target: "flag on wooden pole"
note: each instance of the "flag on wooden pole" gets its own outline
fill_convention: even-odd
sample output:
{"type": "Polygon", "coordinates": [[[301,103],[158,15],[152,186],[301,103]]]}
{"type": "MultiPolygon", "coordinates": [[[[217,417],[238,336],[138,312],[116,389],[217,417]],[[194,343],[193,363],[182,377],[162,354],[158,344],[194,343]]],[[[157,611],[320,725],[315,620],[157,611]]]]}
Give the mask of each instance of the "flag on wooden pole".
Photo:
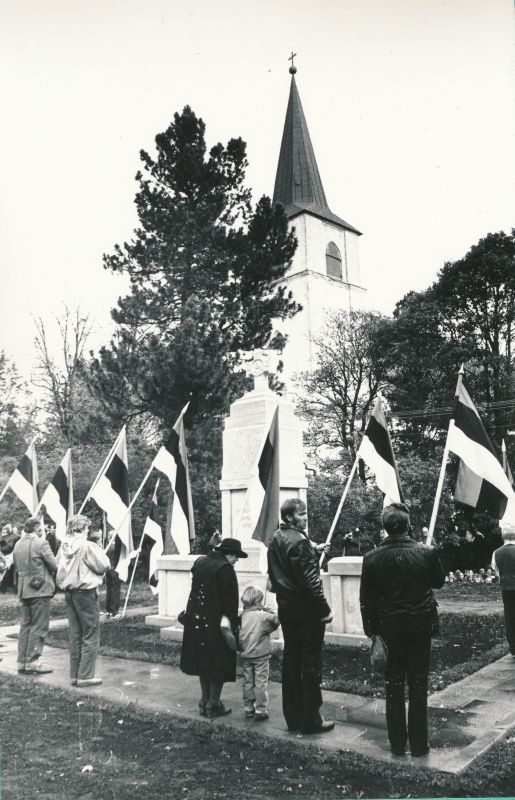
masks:
{"type": "Polygon", "coordinates": [[[387,425],[381,397],[378,397],[364,433],[357,455],[364,461],[375,476],[377,486],[385,496],[385,505],[392,502],[404,502],[395,458],[387,425]]]}
{"type": "Polygon", "coordinates": [[[268,545],[279,523],[280,490],[279,431],[278,406],[274,412],[263,443],[258,453],[245,496],[237,528],[233,536],[243,539],[251,537],[268,545]]]}
{"type": "Polygon", "coordinates": [[[128,462],[126,436],[126,429],[123,427],[114,446],[110,457],[97,478],[89,495],[106,514],[108,524],[117,531],[115,546],[116,571],[122,581],[127,581],[130,558],[133,549],[131,517],[128,512],[130,499],[129,494],[128,462]]]}
{"type": "Polygon", "coordinates": [[[150,550],[149,559],[149,582],[151,590],[154,594],[158,594],[157,562],[158,558],[163,554],[164,548],[163,532],[159,521],[157,496],[159,484],[159,478],[155,487],[151,503],[150,511],[145,523],[143,534],[154,540],[150,550]]]}
{"type": "Polygon", "coordinates": [[[38,494],[37,490],[38,482],[38,472],[35,445],[31,442],[1,493],[0,500],[2,499],[8,489],[12,491],[26,507],[32,515],[38,506],[38,494]]]}
{"type": "Polygon", "coordinates": [[[74,514],[73,495],[72,468],[71,457],[71,449],[68,449],[61,463],[57,469],[50,483],[46,488],[39,504],[40,507],[44,506],[46,513],[54,521],[56,528],[56,536],[59,541],[63,540],[66,534],[66,527],[68,519],[74,514]]]}
{"type": "Polygon", "coordinates": [[[512,487],[512,489],[514,485],[514,481],[513,477],[507,457],[507,451],[505,441],[503,438],[502,443],[502,452],[503,468],[506,475],[512,487]]]}
{"type": "Polygon", "coordinates": [[[455,492],[455,500],[488,513],[499,520],[503,516],[508,500],[513,494],[513,490],[480,418],[462,378],[458,383],[454,404],[452,423],[449,428],[447,444],[449,450],[456,454],[461,460],[455,492]]]}
{"type": "Polygon", "coordinates": [[[166,444],[161,446],[151,465],[164,474],[169,480],[173,493],[173,503],[170,522],[170,534],[178,554],[190,554],[191,545],[195,537],[195,531],[188,462],[184,430],[184,416],[189,406],[188,402],[181,412],[173,428],[166,444]]]}

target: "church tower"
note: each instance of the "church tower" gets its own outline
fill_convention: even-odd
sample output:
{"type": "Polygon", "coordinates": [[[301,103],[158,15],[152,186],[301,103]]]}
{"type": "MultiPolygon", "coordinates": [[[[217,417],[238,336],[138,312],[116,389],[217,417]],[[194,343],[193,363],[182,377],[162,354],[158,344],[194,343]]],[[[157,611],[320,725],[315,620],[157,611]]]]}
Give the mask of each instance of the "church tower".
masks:
{"type": "Polygon", "coordinates": [[[317,165],[295,79],[296,68],[292,65],[289,70],[292,77],[272,202],[282,204],[290,225],[295,231],[298,245],[290,268],[280,283],[286,285],[296,301],[302,305],[302,310],[292,319],[279,324],[279,329],[289,337],[282,358],[284,365],[283,377],[288,388],[292,389],[292,377],[296,373],[312,369],[316,366],[313,337],[317,336],[329,311],[348,310],[361,307],[364,288],[361,283],[358,255],[358,239],[361,234],[357,229],[332,212],[328,205],[317,165]]]}

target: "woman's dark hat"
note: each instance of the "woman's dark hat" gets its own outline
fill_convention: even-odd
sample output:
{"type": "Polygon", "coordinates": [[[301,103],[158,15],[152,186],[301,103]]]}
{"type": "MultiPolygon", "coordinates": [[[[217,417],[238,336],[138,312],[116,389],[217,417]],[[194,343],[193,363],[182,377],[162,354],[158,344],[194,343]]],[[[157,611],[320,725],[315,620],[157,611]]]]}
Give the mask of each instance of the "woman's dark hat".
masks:
{"type": "Polygon", "coordinates": [[[230,555],[234,555],[240,558],[247,558],[248,554],[242,550],[241,543],[238,539],[232,538],[224,538],[218,548],[222,553],[230,555]]]}

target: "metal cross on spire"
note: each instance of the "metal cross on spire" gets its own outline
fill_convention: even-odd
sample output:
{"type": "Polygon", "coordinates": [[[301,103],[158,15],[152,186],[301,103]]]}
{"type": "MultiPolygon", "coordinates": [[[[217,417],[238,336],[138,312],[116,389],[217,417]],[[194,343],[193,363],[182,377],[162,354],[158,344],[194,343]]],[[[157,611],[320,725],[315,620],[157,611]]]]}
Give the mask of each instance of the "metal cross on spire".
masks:
{"type": "Polygon", "coordinates": [[[289,69],[290,74],[294,75],[297,71],[297,69],[294,65],[294,58],[298,55],[292,51],[291,56],[287,59],[291,61],[291,65],[289,69]]]}

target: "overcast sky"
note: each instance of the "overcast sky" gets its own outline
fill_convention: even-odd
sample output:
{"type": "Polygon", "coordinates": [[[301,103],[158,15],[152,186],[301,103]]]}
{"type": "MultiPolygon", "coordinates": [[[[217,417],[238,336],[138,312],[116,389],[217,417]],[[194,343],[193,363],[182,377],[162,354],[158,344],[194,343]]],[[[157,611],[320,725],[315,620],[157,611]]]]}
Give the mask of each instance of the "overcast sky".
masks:
{"type": "Polygon", "coordinates": [[[513,6],[510,0],[262,0],[252,3],[233,0],[86,0],[0,0],[1,169],[0,258],[2,273],[0,318],[2,346],[26,374],[33,364],[33,314],[49,318],[67,302],[95,315],[95,346],[109,338],[109,311],[125,284],[102,269],[102,254],[130,237],[136,222],[134,202],[140,148],[152,151],[154,136],[166,128],[174,113],[188,103],[206,121],[208,145],[239,135],[248,142],[248,181],[256,199],[272,192],[289,89],[288,56],[293,48],[297,54],[297,82],[330,208],[364,233],[360,240],[361,265],[371,307],[388,312],[406,291],[428,287],[445,261],[460,259],[481,236],[514,225],[515,186],[513,6]]]}

